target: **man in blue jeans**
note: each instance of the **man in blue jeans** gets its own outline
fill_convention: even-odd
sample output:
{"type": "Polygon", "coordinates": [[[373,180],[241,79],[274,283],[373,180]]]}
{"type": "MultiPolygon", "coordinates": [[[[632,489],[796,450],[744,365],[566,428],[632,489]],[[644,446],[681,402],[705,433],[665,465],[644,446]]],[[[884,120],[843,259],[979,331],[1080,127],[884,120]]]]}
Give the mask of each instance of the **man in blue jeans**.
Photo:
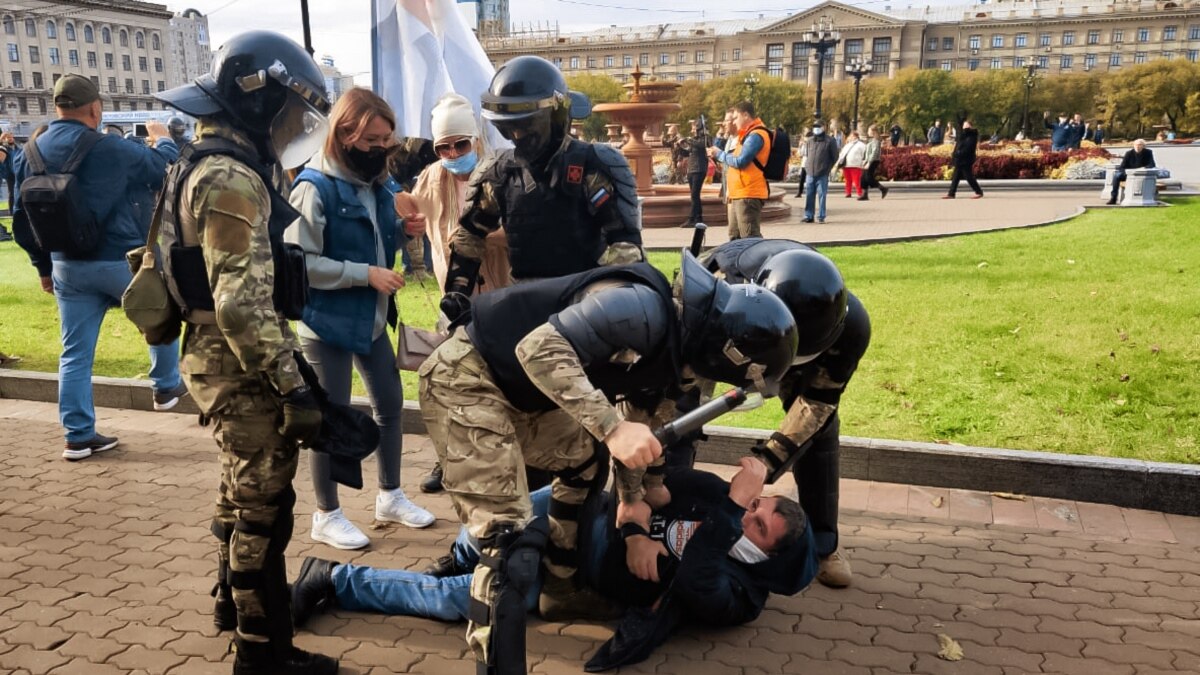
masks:
{"type": "MultiPolygon", "coordinates": [[[[793,595],[807,586],[816,574],[817,560],[811,527],[799,505],[786,497],[762,497],[766,467],[758,458],[743,458],[740,470],[728,483],[711,473],[681,468],[668,472],[665,482],[672,495],[670,503],[653,513],[649,532],[635,526],[616,530],[606,509],[594,516],[581,568],[588,582],[602,594],[624,605],[649,607],[661,598],[667,588],[691,616],[714,625],[741,625],[757,617],[770,593],[793,595]]],[[[451,549],[451,564],[442,566],[445,576],[338,563],[308,557],[293,587],[293,622],[299,626],[332,603],[344,609],[423,617],[449,621],[466,620],[469,610],[471,574],[480,552],[463,529],[451,549]]],[[[549,487],[532,493],[534,517],[547,514],[549,487]]],[[[526,595],[526,608],[537,608],[538,584],[526,595]]]]}
{"type": "Polygon", "coordinates": [[[826,134],[822,120],[818,119],[814,123],[811,136],[806,138],[804,168],[806,175],[805,189],[807,193],[804,211],[803,223],[813,223],[815,215],[817,222],[824,223],[826,216],[826,202],[830,177],[839,153],[838,142],[826,134]]]}
{"type": "MultiPolygon", "coordinates": [[[[132,277],[124,254],[146,243],[146,226],[139,218],[135,204],[147,189],[159,190],[168,164],[178,158],[178,149],[163,124],[149,121],[146,146],[106,134],[95,143],[74,174],[85,198],[86,204],[103,230],[103,239],[96,249],[80,256],[40,251],[34,244],[26,247],[40,278],[42,290],[55,295],[60,313],[62,348],[59,364],[59,415],[66,432],[65,460],[76,461],[115,447],[119,439],[96,433],[91,378],[99,331],[107,310],[120,304],[121,296],[132,277]]],[[[49,173],[60,171],[85,133],[94,133],[101,121],[102,105],[98,89],[88,78],[71,74],[61,77],[53,88],[57,119],[33,139],[49,173]]],[[[179,375],[177,343],[150,348],[150,377],[154,386],[154,409],[172,409],[186,392],[179,375]]],[[[15,158],[14,169],[17,186],[31,173],[23,152],[15,158]]],[[[18,187],[14,222],[20,222],[22,209],[18,187]]]]}

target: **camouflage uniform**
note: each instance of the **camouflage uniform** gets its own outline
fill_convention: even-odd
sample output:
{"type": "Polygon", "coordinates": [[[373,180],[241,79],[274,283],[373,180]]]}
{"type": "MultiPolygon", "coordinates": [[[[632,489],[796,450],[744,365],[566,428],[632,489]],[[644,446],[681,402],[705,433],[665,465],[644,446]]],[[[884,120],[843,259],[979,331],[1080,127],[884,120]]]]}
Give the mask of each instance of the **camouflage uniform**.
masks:
{"type": "MultiPolygon", "coordinates": [[[[299,345],[286,320],[277,315],[272,301],[274,269],[267,227],[271,199],[263,180],[249,167],[226,155],[202,157],[180,191],[179,219],[185,242],[194,236],[201,246],[216,312],[193,311],[188,314],[181,368],[187,387],[204,414],[215,422],[214,436],[220,447],[221,479],[213,523],[223,570],[227,563],[241,638],[266,641],[270,633],[269,622],[276,611],[288,612],[287,598],[264,589],[264,574],[285,581],[283,553],[291,534],[295,496],[291,483],[296,472],[299,448],[279,435],[280,397],[304,385],[293,356],[299,345]]],[[[213,134],[250,146],[235,130],[206,123],[197,128],[197,139],[213,134]]]]}

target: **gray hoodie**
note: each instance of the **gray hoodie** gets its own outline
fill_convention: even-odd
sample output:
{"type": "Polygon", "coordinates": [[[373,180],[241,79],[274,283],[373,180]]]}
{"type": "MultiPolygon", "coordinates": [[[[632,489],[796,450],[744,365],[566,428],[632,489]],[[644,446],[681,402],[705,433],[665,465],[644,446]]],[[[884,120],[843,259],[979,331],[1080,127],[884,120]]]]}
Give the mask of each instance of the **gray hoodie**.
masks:
{"type": "Polygon", "coordinates": [[[805,170],[809,176],[818,177],[824,177],[829,175],[838,157],[837,144],[826,133],[818,135],[814,134],[806,143],[805,170]]]}

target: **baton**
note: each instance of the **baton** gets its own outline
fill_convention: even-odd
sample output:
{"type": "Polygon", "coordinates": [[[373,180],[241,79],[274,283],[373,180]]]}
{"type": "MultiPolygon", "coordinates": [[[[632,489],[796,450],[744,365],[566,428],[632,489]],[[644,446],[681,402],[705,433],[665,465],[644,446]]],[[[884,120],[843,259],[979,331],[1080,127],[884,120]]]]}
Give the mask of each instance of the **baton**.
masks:
{"type": "Polygon", "coordinates": [[[704,223],[698,222],[694,224],[692,240],[689,249],[693,256],[699,257],[700,253],[702,252],[706,228],[707,227],[704,223]]]}
{"type": "Polygon", "coordinates": [[[747,397],[746,391],[741,388],[734,388],[653,431],[654,435],[664,447],[676,442],[681,438],[701,429],[703,425],[734,409],[746,401],[747,397]]]}

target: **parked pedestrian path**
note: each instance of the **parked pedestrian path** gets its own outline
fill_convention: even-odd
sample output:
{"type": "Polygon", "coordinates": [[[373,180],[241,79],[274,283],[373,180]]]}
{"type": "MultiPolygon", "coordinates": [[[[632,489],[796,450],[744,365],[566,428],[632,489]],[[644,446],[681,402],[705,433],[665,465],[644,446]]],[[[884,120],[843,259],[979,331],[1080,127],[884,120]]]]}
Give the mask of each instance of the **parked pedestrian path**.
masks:
{"type": "MultiPolygon", "coordinates": [[[[857,572],[854,587],[836,591],[815,585],[797,598],[772,597],[759,620],[730,631],[686,628],[646,662],[622,672],[679,674],[844,673],[1085,673],[1200,672],[1200,520],[1081,503],[843,480],[843,544],[857,572]],[[956,663],[938,658],[940,634],[956,640],[965,655],[956,663]]],[[[98,428],[121,437],[121,448],[78,463],[64,462],[55,404],[0,399],[0,672],[26,674],[229,673],[228,636],[217,634],[210,617],[214,547],[208,527],[217,475],[215,443],[191,416],[98,408],[98,428]]],[[[300,645],[342,657],[343,673],[473,673],[460,624],[339,611],[319,616],[297,637],[300,645]]],[[[314,505],[305,461],[300,463],[296,536],[287,552],[293,575],[302,556],[314,555],[381,566],[421,568],[446,550],[458,527],[448,497],[419,495],[414,485],[434,462],[428,439],[411,435],[405,439],[404,488],[440,518],[430,530],[368,529],[373,545],[361,553],[337,551],[308,541],[308,516],[314,505]]],[[[548,623],[531,619],[529,645],[533,673],[575,673],[612,630],[605,625],[548,623]]],[[[344,508],[357,522],[368,525],[373,490],[344,493],[344,508]]],[[[728,477],[733,467],[706,466],[728,477]]]]}

